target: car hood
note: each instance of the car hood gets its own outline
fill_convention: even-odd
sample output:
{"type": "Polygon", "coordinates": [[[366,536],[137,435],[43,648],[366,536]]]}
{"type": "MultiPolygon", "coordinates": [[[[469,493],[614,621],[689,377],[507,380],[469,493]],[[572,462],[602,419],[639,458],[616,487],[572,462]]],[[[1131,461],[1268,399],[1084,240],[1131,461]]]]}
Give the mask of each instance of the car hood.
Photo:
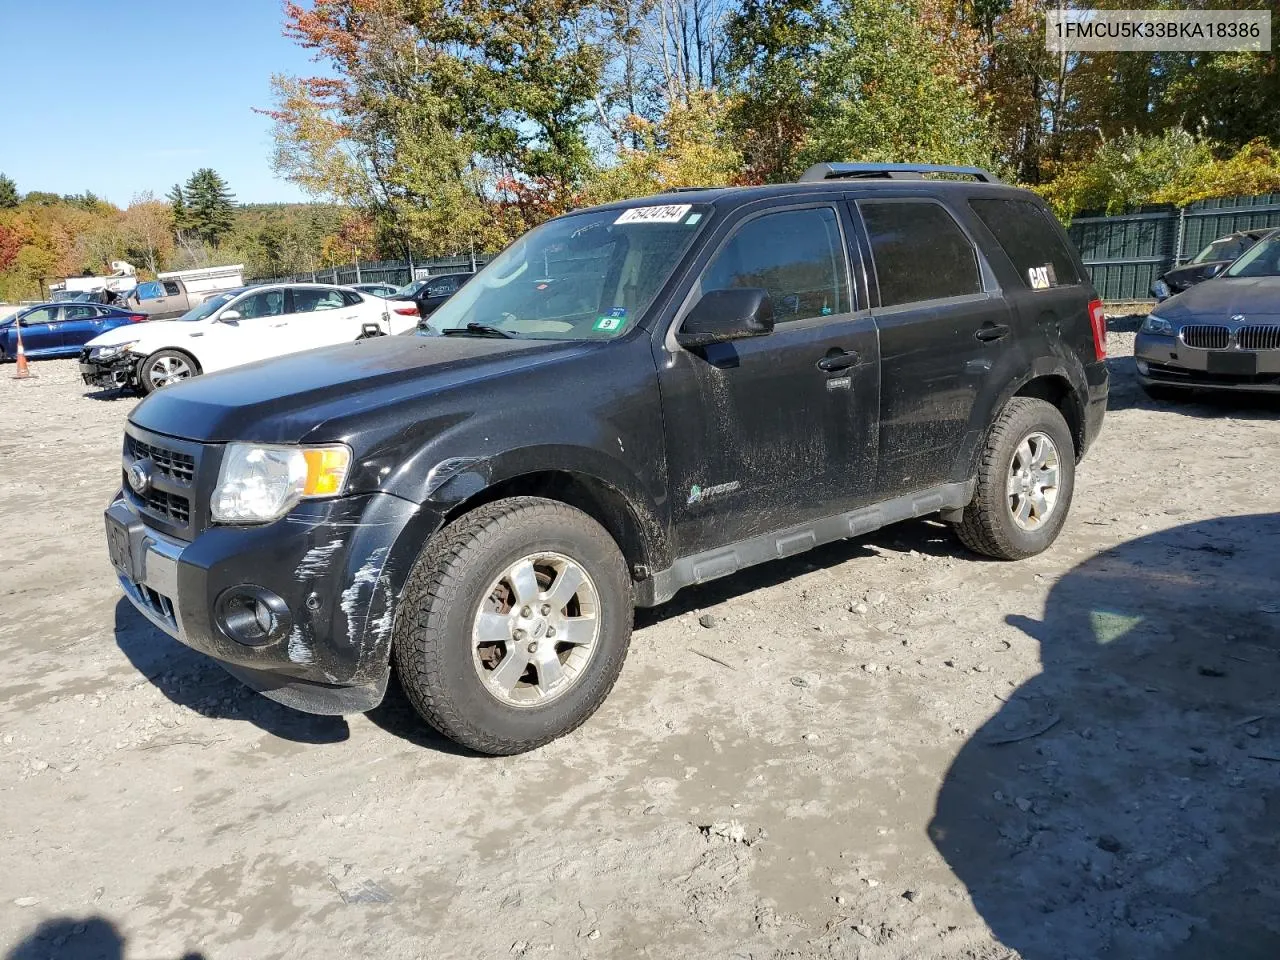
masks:
{"type": "Polygon", "coordinates": [[[343,420],[384,408],[404,405],[459,385],[573,357],[601,347],[599,342],[402,335],[373,338],[266,360],[199,377],[157,391],[136,407],[129,418],[145,430],[203,442],[243,441],[293,443],[325,433],[324,439],[341,439],[343,420]]]}
{"type": "Polygon", "coordinates": [[[1239,315],[1251,320],[1275,321],[1280,318],[1280,277],[1232,278],[1219,277],[1205,281],[1166,301],[1155,309],[1158,315],[1168,320],[1177,322],[1226,320],[1239,315]]]}
{"type": "Polygon", "coordinates": [[[165,340],[177,343],[188,337],[204,333],[207,328],[205,323],[197,321],[170,321],[147,321],[141,324],[131,324],[111,329],[87,342],[86,347],[113,346],[124,342],[165,340]]]}

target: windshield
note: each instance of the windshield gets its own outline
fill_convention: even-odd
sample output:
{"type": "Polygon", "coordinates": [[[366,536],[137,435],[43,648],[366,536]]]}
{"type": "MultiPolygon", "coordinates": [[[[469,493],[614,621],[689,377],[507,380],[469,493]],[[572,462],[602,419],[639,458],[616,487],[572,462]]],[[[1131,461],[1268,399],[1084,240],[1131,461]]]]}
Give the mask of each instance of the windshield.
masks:
{"type": "Polygon", "coordinates": [[[1280,276],[1280,233],[1273,233],[1257,243],[1238,258],[1224,273],[1229,277],[1273,277],[1280,276]]]}
{"type": "Polygon", "coordinates": [[[207,318],[224,306],[240,292],[219,294],[203,302],[176,319],[180,321],[199,321],[207,318]]]}
{"type": "Polygon", "coordinates": [[[1190,262],[1194,264],[1217,261],[1228,261],[1233,260],[1237,257],[1247,248],[1249,242],[1246,238],[1228,237],[1213,241],[1198,253],[1190,262]]]}
{"type": "Polygon", "coordinates": [[[617,337],[634,325],[650,304],[708,218],[708,205],[675,204],[589,212],[558,218],[529,232],[463,285],[457,293],[432,314],[426,327],[443,332],[480,327],[494,328],[511,337],[546,339],[597,339],[617,337]]]}
{"type": "Polygon", "coordinates": [[[410,297],[417,293],[427,283],[427,279],[419,279],[411,282],[397,289],[394,294],[395,296],[410,297]]]}

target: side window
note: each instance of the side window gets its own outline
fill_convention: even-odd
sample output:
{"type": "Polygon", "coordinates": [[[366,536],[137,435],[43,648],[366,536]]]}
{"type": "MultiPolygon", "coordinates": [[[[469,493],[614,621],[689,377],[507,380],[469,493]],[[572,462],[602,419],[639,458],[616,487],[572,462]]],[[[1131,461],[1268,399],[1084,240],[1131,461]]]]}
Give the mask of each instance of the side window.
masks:
{"type": "Polygon", "coordinates": [[[459,287],[458,279],[455,277],[445,277],[438,280],[434,280],[429,284],[427,294],[429,296],[439,296],[448,295],[456,292],[459,287]]]}
{"type": "Polygon", "coordinates": [[[847,312],[850,308],[848,273],[837,215],[832,208],[822,207],[765,214],[744,224],[721,249],[705,270],[700,281],[700,293],[739,288],[764,288],[769,294],[777,323],[847,312]]]}
{"type": "Polygon", "coordinates": [[[58,307],[47,307],[32,311],[20,319],[20,326],[25,327],[53,323],[56,319],[58,307]]]}
{"type": "Polygon", "coordinates": [[[284,290],[279,289],[262,292],[246,297],[231,305],[230,308],[240,313],[243,318],[249,319],[278,316],[284,314],[284,290]]]}
{"type": "Polygon", "coordinates": [[[1025,200],[973,199],[968,204],[995,237],[1013,264],[1023,284],[1035,289],[1078,284],[1080,279],[1070,253],[1045,212],[1035,204],[1025,200]]]}
{"type": "Polygon", "coordinates": [[[882,307],[980,293],[982,288],[975,249],[944,206],[931,201],[880,201],[860,201],[857,206],[863,217],[870,240],[882,307]]]}
{"type": "Polygon", "coordinates": [[[360,294],[353,291],[341,291],[341,296],[346,306],[356,306],[364,302],[363,298],[360,294]]]}
{"type": "Polygon", "coordinates": [[[68,306],[64,308],[64,320],[68,321],[79,320],[92,319],[98,316],[99,311],[95,308],[91,306],[68,306]]]}
{"type": "Polygon", "coordinates": [[[161,299],[164,295],[164,288],[159,282],[151,281],[138,284],[135,295],[139,301],[146,300],[161,299]]]}
{"type": "Polygon", "coordinates": [[[170,296],[176,296],[180,294],[180,290],[179,286],[176,282],[166,281],[163,284],[165,295],[170,296]]]}
{"type": "Polygon", "coordinates": [[[298,313],[324,311],[341,308],[346,305],[341,291],[310,288],[293,288],[293,312],[298,313]]]}

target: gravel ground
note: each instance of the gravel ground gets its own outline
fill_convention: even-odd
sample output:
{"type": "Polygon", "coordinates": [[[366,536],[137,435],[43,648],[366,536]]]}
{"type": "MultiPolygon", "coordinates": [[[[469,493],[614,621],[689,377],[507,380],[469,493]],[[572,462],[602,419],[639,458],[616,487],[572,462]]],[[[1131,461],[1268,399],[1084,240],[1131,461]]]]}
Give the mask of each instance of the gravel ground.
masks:
{"type": "Polygon", "coordinates": [[[211,664],[150,628],[117,594],[103,544],[101,513],[117,482],[120,430],[134,400],[84,393],[71,361],[33,364],[39,379],[17,383],[0,367],[1,658],[8,669],[0,683],[0,951],[9,957],[234,958],[684,957],[1092,960],[1273,960],[1280,955],[1280,506],[1280,405],[1234,400],[1173,406],[1148,402],[1133,382],[1132,333],[1112,334],[1113,402],[1104,432],[1080,471],[1071,520],[1051,552],[1014,565],[971,558],[934,522],[912,522],[683,593],[665,607],[640,613],[627,667],[609,702],[582,730],[531,755],[496,760],[463,755],[421,725],[399,696],[366,716],[306,717],[249,693],[211,664]]]}

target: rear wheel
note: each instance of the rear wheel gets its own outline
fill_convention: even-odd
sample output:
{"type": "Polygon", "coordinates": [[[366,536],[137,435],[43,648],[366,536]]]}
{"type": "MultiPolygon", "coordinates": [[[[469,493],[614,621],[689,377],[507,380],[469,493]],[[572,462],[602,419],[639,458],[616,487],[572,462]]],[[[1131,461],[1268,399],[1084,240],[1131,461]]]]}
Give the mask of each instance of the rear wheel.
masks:
{"type": "Polygon", "coordinates": [[[1007,404],[989,430],[979,466],[975,494],[954,530],[963,544],[975,552],[1004,560],[1022,559],[1040,553],[1053,543],[1065,522],[1073,494],[1075,458],[1071,433],[1060,411],[1044,400],[1016,396],[1007,404]]]}
{"type": "Polygon", "coordinates": [[[166,349],[156,352],[145,358],[139,365],[136,377],[139,391],[144,397],[164,386],[187,379],[200,373],[199,366],[191,355],[178,350],[166,349]]]}
{"type": "Polygon", "coordinates": [[[630,580],[620,550],[606,531],[591,517],[560,502],[521,496],[493,502],[457,519],[429,542],[412,571],[396,618],[393,647],[397,671],[411,703],[430,724],[450,738],[483,754],[514,754],[533,749],[572,731],[594,713],[610,691],[621,670],[629,643],[633,614],[630,580]]]}

